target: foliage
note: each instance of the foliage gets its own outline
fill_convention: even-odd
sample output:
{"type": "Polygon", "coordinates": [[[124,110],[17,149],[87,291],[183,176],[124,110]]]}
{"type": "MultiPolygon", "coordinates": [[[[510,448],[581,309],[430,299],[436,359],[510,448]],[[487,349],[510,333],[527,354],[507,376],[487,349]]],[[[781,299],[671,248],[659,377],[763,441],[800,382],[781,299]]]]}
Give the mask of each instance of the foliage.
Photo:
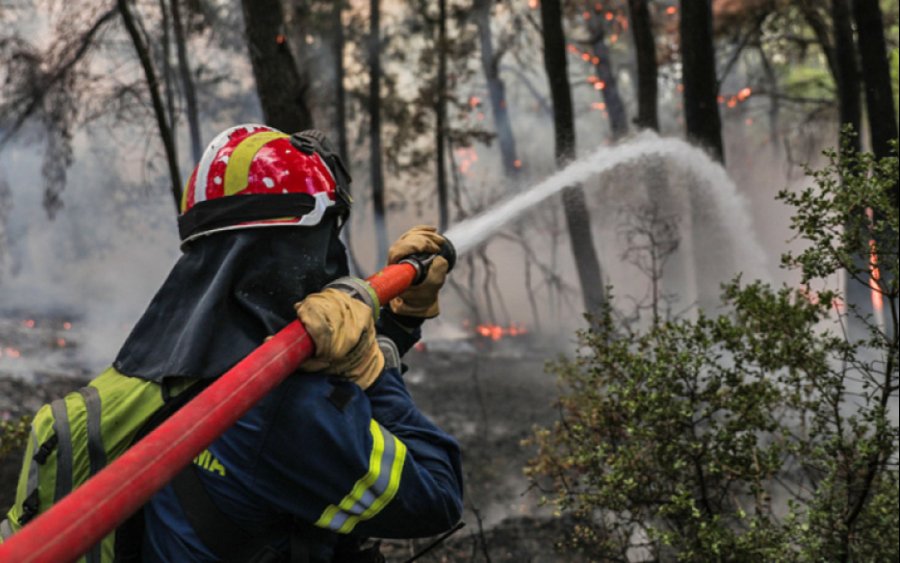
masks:
{"type": "Polygon", "coordinates": [[[888,195],[898,180],[897,156],[879,161],[869,154],[844,155],[828,152],[829,166],[810,173],[816,185],[796,193],[782,192],[779,197],[794,208],[793,230],[808,244],[802,252],[785,254],[783,264],[801,271],[804,288],[776,287],[757,281],[745,285],[739,278],[724,288],[723,298],[730,311],[717,317],[659,320],[641,331],[621,322],[612,308],[607,308],[588,331],[580,332],[581,352],[575,359],[560,359],[547,367],[561,382],[560,420],[550,428],[536,428],[532,440],[539,450],[525,471],[551,504],[581,521],[566,542],[602,560],[653,559],[691,561],[795,560],[799,561],[898,560],[898,431],[895,408],[898,387],[897,212],[888,195]],[[884,304],[885,323],[873,318],[857,320],[867,329],[862,340],[849,339],[845,327],[857,309],[843,305],[839,293],[811,287],[847,268],[858,283],[869,284],[874,262],[879,270],[871,279],[884,304]],[[853,260],[872,251],[875,262],[853,260]]]}
{"type": "Polygon", "coordinates": [[[21,418],[13,420],[0,420],[0,462],[9,455],[16,452],[25,446],[29,434],[31,418],[30,416],[25,416],[21,418]]]}

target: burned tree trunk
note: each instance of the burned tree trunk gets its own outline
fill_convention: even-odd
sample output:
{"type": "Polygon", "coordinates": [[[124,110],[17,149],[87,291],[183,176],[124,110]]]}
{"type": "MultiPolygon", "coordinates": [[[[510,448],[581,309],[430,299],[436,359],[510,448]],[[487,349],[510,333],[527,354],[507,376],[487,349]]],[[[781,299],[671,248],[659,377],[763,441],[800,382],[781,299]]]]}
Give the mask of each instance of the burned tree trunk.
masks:
{"type": "MultiPolygon", "coordinates": [[[[724,164],[724,152],[718,103],[718,83],[715,62],[711,0],[681,0],[679,25],[683,72],[685,126],[688,139],[704,147],[714,159],[724,164]]],[[[690,217],[690,236],[694,258],[694,277],[696,282],[697,303],[701,310],[712,311],[719,303],[720,283],[729,280],[736,272],[736,258],[732,246],[724,242],[730,240],[725,224],[728,218],[721,216],[720,210],[714,208],[711,201],[697,185],[697,178],[688,178],[690,217]]]]}
{"type": "Polygon", "coordinates": [[[185,30],[181,16],[180,0],[171,0],[171,8],[179,74],[184,96],[191,143],[192,156],[195,162],[199,162],[203,147],[202,147],[196,89],[191,71],[187,53],[185,30]]]}
{"type": "Polygon", "coordinates": [[[137,55],[144,73],[160,136],[165,151],[171,184],[171,192],[177,213],[180,213],[180,209],[182,189],[173,133],[168,121],[164,104],[159,89],[159,82],[150,55],[150,51],[143,37],[127,0],[117,0],[117,6],[137,55]]]}
{"type": "Polygon", "coordinates": [[[635,123],[640,128],[659,130],[658,113],[658,68],[656,54],[656,48],[647,0],[629,0],[628,4],[637,63],[638,101],[638,113],[635,123]]]}
{"type": "MultiPolygon", "coordinates": [[[[859,136],[861,124],[861,77],[853,33],[849,0],[831,0],[831,12],[834,37],[835,71],[834,77],[838,98],[840,132],[849,127],[853,129],[853,135],[841,138],[841,152],[858,152],[861,148],[861,141],[859,136]]],[[[863,317],[873,314],[868,287],[861,283],[856,283],[848,273],[845,277],[846,298],[848,303],[856,307],[857,313],[863,317]]],[[[861,271],[866,271],[869,257],[863,254],[852,257],[856,265],[861,271]]],[[[851,325],[849,329],[854,336],[864,334],[865,326],[855,322],[851,315],[851,325]]],[[[865,209],[857,209],[856,213],[864,213],[865,209]]]]}
{"type": "Polygon", "coordinates": [[[628,133],[628,122],[626,109],[619,91],[617,79],[610,56],[610,52],[606,42],[606,31],[604,21],[599,12],[594,10],[588,21],[590,37],[589,41],[591,45],[596,62],[594,64],[609,119],[613,141],[628,133]]]}
{"type": "MultiPolygon", "coordinates": [[[[854,41],[848,0],[832,0],[831,9],[834,37],[835,71],[834,75],[838,96],[840,126],[842,130],[847,126],[851,126],[856,135],[860,133],[861,117],[861,104],[860,83],[861,79],[854,41]]],[[[852,150],[860,150],[859,136],[854,136],[852,140],[852,150]]]]}
{"type": "Polygon", "coordinates": [[[680,0],[680,19],[679,23],[683,73],[685,126],[688,138],[710,151],[714,158],[720,162],[724,162],[724,152],[721,131],[721,122],[717,102],[718,88],[715,61],[715,48],[713,40],[713,34],[711,0],[680,0]]]}
{"type": "Polygon", "coordinates": [[[475,0],[473,7],[473,13],[479,36],[482,68],[488,88],[494,124],[500,149],[503,168],[506,177],[513,179],[518,176],[521,164],[517,156],[515,137],[512,130],[506,99],[505,85],[499,74],[499,59],[502,54],[494,51],[490,21],[492,4],[491,0],[475,0]]]}
{"type": "Polygon", "coordinates": [[[347,126],[346,121],[346,91],[344,85],[345,70],[344,61],[345,38],[342,18],[345,0],[335,0],[332,5],[332,54],[334,61],[334,98],[335,102],[334,121],[334,129],[337,134],[337,147],[343,161],[349,165],[347,126]]]}
{"type": "Polygon", "coordinates": [[[377,264],[386,264],[388,245],[385,212],[384,184],[382,162],[380,88],[381,71],[380,58],[380,0],[370,0],[370,29],[368,50],[370,78],[369,83],[369,97],[368,102],[370,117],[370,138],[371,176],[374,216],[377,246],[377,264]]]}
{"type": "Polygon", "coordinates": [[[439,0],[438,31],[438,40],[436,52],[438,58],[437,89],[435,98],[436,124],[436,170],[439,220],[438,221],[439,230],[443,231],[447,229],[449,218],[447,177],[445,155],[446,151],[445,147],[447,120],[447,11],[446,0],[439,0]]]}
{"type": "MultiPolygon", "coordinates": [[[[555,151],[557,166],[561,167],[575,159],[575,133],[571,91],[568,79],[564,34],[559,0],[542,0],[540,5],[543,40],[543,55],[553,103],[554,117],[555,151]]],[[[576,185],[563,190],[563,202],[572,249],[582,291],[586,313],[595,314],[602,309],[606,301],[600,265],[592,237],[590,218],[582,189],[576,185]]]]}
{"type": "MultiPolygon", "coordinates": [[[[882,158],[891,155],[890,141],[898,139],[898,133],[886,44],[884,36],[884,25],[881,10],[877,0],[853,0],[853,13],[857,28],[857,39],[865,88],[867,113],[870,130],[872,150],[876,156],[882,158]]],[[[898,194],[895,190],[895,205],[898,205],[898,194]]]]}
{"type": "Polygon", "coordinates": [[[243,13],[250,60],[256,82],[257,91],[266,124],[289,133],[311,128],[313,124],[311,112],[307,101],[308,83],[297,67],[286,38],[284,17],[280,0],[242,0],[243,13]]]}

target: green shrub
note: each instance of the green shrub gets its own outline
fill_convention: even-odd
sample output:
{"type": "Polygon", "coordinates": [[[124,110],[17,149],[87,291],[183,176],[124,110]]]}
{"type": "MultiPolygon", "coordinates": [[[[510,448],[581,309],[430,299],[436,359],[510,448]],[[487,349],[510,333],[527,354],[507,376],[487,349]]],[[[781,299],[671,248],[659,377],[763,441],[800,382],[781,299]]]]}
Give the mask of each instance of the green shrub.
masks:
{"type": "Polygon", "coordinates": [[[532,440],[538,451],[525,470],[547,501],[580,522],[567,540],[598,560],[767,561],[895,561],[899,559],[897,394],[898,386],[898,214],[893,195],[898,179],[897,157],[876,161],[870,154],[830,154],[827,168],[810,173],[816,185],[798,193],[782,192],[778,197],[796,209],[791,228],[808,244],[802,252],[783,256],[784,266],[801,269],[803,288],[774,288],[760,281],[745,284],[738,279],[723,288],[727,312],[714,318],[701,313],[692,319],[657,320],[641,331],[621,322],[612,304],[580,337],[581,353],[573,359],[561,359],[547,366],[561,383],[560,418],[551,428],[536,428],[532,440]],[[881,317],[856,318],[864,338],[848,338],[847,324],[864,309],[844,304],[839,293],[825,290],[822,281],[846,270],[855,283],[871,284],[884,303],[881,317]]]}

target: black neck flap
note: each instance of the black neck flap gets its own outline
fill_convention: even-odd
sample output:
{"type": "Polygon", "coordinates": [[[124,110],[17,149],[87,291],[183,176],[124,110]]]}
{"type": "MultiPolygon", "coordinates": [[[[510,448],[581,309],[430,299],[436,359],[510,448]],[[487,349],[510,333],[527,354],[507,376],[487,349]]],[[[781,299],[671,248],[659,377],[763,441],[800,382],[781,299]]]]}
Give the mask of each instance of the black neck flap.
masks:
{"type": "Polygon", "coordinates": [[[117,370],[126,375],[157,381],[172,376],[209,379],[218,377],[262,343],[266,337],[275,333],[296,318],[293,304],[332,281],[348,273],[346,251],[338,236],[338,217],[325,217],[318,226],[269,229],[251,229],[221,232],[197,239],[188,246],[124,344],[114,363],[117,370]]]}

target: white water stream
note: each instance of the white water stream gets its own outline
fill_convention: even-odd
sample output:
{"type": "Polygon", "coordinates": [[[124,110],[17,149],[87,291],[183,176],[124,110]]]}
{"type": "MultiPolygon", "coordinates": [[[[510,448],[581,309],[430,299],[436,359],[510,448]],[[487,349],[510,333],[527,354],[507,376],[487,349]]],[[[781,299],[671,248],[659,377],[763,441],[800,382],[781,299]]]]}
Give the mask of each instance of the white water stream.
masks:
{"type": "Polygon", "coordinates": [[[657,155],[693,173],[696,180],[690,187],[700,198],[709,200],[722,229],[729,234],[732,250],[739,259],[741,270],[753,278],[767,278],[766,256],[755,235],[747,204],[722,166],[712,160],[703,150],[678,139],[660,137],[651,133],[644,133],[627,142],[611,147],[602,147],[510,199],[500,203],[486,211],[453,226],[444,233],[454,244],[460,256],[483,243],[498,231],[534,207],[565,188],[610,171],[620,165],[633,162],[643,157],[657,155]]]}

